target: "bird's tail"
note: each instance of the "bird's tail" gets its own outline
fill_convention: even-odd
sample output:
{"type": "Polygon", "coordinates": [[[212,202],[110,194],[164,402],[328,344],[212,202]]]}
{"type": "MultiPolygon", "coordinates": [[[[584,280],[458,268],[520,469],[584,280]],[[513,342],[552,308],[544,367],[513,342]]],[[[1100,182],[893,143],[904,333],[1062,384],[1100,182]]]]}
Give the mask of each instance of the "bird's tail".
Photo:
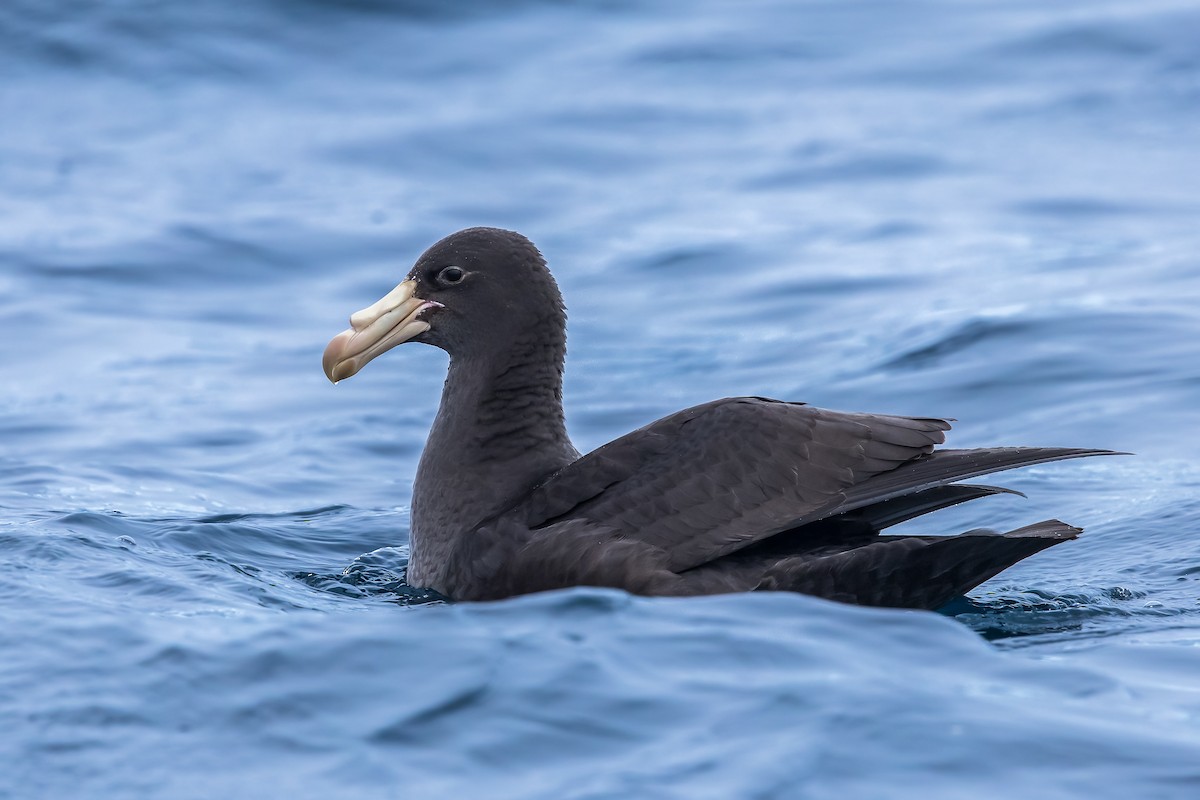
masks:
{"type": "Polygon", "coordinates": [[[872,544],[826,557],[785,559],[768,571],[757,588],[761,590],[794,591],[849,603],[874,606],[937,609],[1025,558],[1061,542],[1076,538],[1083,531],[1058,520],[1047,520],[1005,533],[973,531],[949,537],[883,536],[872,544]]]}

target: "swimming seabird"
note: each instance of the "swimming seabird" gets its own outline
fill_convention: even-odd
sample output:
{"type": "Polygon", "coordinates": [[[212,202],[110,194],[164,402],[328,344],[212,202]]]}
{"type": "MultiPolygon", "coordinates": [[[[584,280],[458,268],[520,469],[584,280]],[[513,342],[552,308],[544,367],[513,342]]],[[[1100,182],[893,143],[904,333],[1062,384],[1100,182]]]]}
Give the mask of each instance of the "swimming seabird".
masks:
{"type": "Polygon", "coordinates": [[[754,590],[785,590],[866,605],[936,609],[1031,554],[1078,536],[1080,529],[1052,519],[1002,534],[976,530],[954,536],[891,536],[880,531],[925,513],[1008,490],[957,482],[1005,469],[1110,452],[1105,450],[1030,447],[939,449],[951,424],[945,419],[842,412],[757,397],[730,397],[679,411],[581,456],[567,435],[561,401],[567,318],[560,292],[540,252],[521,234],[493,228],[469,228],[444,238],[422,254],[403,281],[378,302],[350,316],[351,327],[331,340],[322,358],[325,373],[334,383],[355,375],[366,363],[400,343],[415,341],[439,347],[450,355],[449,373],[413,486],[409,583],[460,600],[487,600],[578,585],[613,587],[644,595],[693,595],[754,590]]]}

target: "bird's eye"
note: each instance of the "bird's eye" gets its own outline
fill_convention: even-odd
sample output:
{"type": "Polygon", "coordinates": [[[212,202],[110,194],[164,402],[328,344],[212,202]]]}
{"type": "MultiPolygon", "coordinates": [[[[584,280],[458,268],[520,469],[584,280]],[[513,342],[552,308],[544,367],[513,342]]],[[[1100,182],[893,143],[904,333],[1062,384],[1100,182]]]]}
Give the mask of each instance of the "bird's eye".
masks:
{"type": "Polygon", "coordinates": [[[465,271],[461,268],[457,266],[447,266],[438,273],[438,281],[445,285],[452,285],[460,283],[465,278],[465,271]]]}

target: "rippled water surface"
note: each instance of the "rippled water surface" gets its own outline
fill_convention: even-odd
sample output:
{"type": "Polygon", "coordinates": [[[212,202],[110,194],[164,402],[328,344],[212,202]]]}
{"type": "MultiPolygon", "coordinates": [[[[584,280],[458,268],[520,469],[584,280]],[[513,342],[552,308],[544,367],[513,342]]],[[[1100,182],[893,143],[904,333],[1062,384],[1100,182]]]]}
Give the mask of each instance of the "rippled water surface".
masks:
{"type": "Polygon", "coordinates": [[[0,617],[0,798],[120,797],[877,798],[1200,797],[1200,195],[1200,10],[1194,2],[865,2],[465,3],[308,0],[186,3],[9,0],[0,6],[0,617]],[[1035,444],[1108,447],[1137,455],[1028,469],[1004,478],[1029,498],[996,497],[908,525],[935,532],[1012,527],[1055,515],[1085,527],[1087,535],[1013,568],[940,614],[859,609],[783,594],[665,601],[583,589],[478,606],[435,603],[404,583],[410,484],[444,376],[445,357],[430,348],[400,348],[336,389],[320,373],[320,351],[348,314],[384,294],[431,241],[479,223],[515,228],[535,239],[555,270],[571,311],[566,411],[577,445],[584,451],[679,407],[726,395],[758,394],[858,410],[955,416],[954,445],[1035,444]]]}

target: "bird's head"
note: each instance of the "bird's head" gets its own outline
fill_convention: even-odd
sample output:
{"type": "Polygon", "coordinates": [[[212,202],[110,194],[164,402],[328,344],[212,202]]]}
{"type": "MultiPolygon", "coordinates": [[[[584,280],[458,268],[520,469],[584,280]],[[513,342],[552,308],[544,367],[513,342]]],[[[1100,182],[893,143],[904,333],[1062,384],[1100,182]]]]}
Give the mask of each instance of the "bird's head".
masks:
{"type": "Polygon", "coordinates": [[[443,239],[423,253],[403,281],[377,302],[351,315],[350,328],[337,335],[327,346],[323,359],[324,372],[335,383],[356,374],[367,362],[401,343],[414,341],[437,346],[455,358],[488,357],[538,337],[546,339],[549,330],[564,338],[565,314],[561,296],[540,252],[522,235],[506,230],[479,227],[462,230],[443,239]]]}

